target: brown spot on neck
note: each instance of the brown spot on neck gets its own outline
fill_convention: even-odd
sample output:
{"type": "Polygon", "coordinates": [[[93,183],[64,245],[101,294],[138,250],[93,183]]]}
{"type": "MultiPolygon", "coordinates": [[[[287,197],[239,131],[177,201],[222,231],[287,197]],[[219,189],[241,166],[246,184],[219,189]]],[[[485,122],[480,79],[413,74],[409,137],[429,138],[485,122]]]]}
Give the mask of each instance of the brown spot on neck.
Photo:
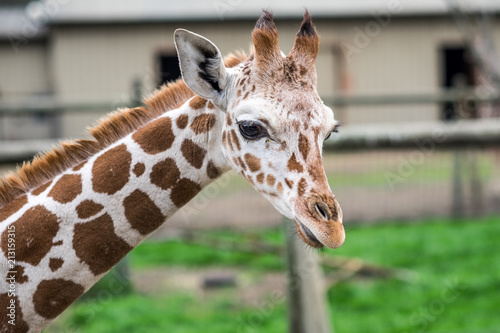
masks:
{"type": "Polygon", "coordinates": [[[31,192],[31,194],[37,196],[44,192],[47,188],[51,185],[52,181],[50,181],[35,189],[31,192]]]}
{"type": "Polygon", "coordinates": [[[294,153],[293,153],[289,160],[287,164],[288,169],[291,171],[295,171],[299,173],[303,172],[303,167],[296,159],[296,157],[294,153]]]}
{"type": "Polygon", "coordinates": [[[164,222],[165,218],[155,203],[151,200],[147,194],[139,190],[134,190],[129,196],[125,198],[124,203],[125,215],[132,228],[133,228],[143,235],[147,235],[157,229],[164,222]]]}
{"type": "Polygon", "coordinates": [[[10,202],[6,205],[4,207],[0,208],[0,222],[4,221],[19,210],[28,202],[26,194],[10,202]]]}
{"type": "Polygon", "coordinates": [[[104,207],[100,204],[93,202],[95,201],[89,200],[84,200],[86,201],[82,201],[76,208],[76,211],[79,218],[84,219],[90,218],[100,212],[104,207]]]}
{"type": "Polygon", "coordinates": [[[50,258],[49,265],[49,267],[53,273],[54,272],[56,271],[60,268],[61,268],[64,263],[64,260],[61,258],[50,258]]]}
{"type": "Polygon", "coordinates": [[[82,188],[81,175],[67,174],[62,176],[52,188],[48,195],[48,196],[52,198],[60,203],[68,203],[72,201],[82,192],[82,188]]]}
{"type": "Polygon", "coordinates": [[[205,113],[198,116],[194,119],[190,125],[190,127],[196,135],[203,133],[209,132],[214,126],[216,121],[216,116],[212,113],[205,113]]]}
{"type": "Polygon", "coordinates": [[[29,279],[27,275],[25,275],[25,270],[23,266],[17,265],[14,268],[9,270],[9,271],[14,272],[16,273],[10,274],[12,273],[7,273],[7,278],[6,282],[10,284],[10,281],[7,279],[13,276],[16,278],[14,279],[17,284],[21,284],[25,283],[29,281],[29,279]]]}
{"type": "Polygon", "coordinates": [[[170,197],[172,201],[176,206],[180,208],[192,199],[195,195],[201,191],[200,185],[186,178],[181,178],[176,184],[171,191],[170,197]]]}
{"type": "Polygon", "coordinates": [[[33,295],[33,301],[36,312],[41,316],[48,319],[54,319],[61,313],[71,304],[83,294],[84,290],[84,287],[72,281],[63,279],[54,279],[52,280],[44,280],[39,283],[35,292],[33,295]]]}
{"type": "Polygon", "coordinates": [[[175,161],[170,158],[168,158],[163,161],[159,162],[153,166],[152,171],[150,175],[150,179],[153,184],[159,187],[164,190],[166,190],[174,186],[180,177],[180,172],[175,161]]]}
{"type": "Polygon", "coordinates": [[[161,117],[138,130],[131,136],[140,146],[142,150],[151,155],[165,151],[171,147],[175,139],[172,129],[172,120],[168,117],[161,117]]]}
{"type": "Polygon", "coordinates": [[[132,171],[138,177],[140,177],[145,171],[145,167],[144,163],[138,162],[140,163],[136,163],[132,171]]]}
{"type": "Polygon", "coordinates": [[[181,114],[176,120],[176,124],[179,129],[183,129],[187,126],[189,118],[187,114],[181,114]]]}
{"type": "Polygon", "coordinates": [[[99,193],[104,193],[112,195],[122,189],[129,180],[132,157],[124,143],[120,145],[107,151],[96,159],[92,168],[92,178],[93,190],[99,193]]]}
{"type": "Polygon", "coordinates": [[[189,105],[192,109],[197,110],[202,108],[207,104],[207,100],[199,96],[195,96],[189,101],[189,105]]]}
{"type": "Polygon", "coordinates": [[[78,223],[74,226],[73,247],[77,257],[87,264],[94,275],[98,275],[106,272],[110,269],[133,248],[115,233],[115,228],[110,215],[105,214],[89,222],[83,223],[78,223]]]}
{"type": "Polygon", "coordinates": [[[74,169],[71,169],[76,172],[77,171],[78,171],[82,168],[84,167],[87,162],[88,161],[84,161],[80,163],[76,166],[72,168],[74,169]]]}
{"type": "MultiPolygon", "coordinates": [[[[16,247],[15,251],[16,261],[29,263],[37,266],[53,246],[52,241],[59,230],[59,222],[57,216],[49,211],[43,206],[36,206],[26,211],[18,220],[11,224],[15,231],[16,247]],[[35,223],[37,228],[32,228],[35,223]]],[[[6,256],[10,249],[8,246],[9,232],[8,228],[1,234],[1,248],[6,256]]]]}
{"type": "Polygon", "coordinates": [[[207,174],[210,179],[214,179],[218,178],[221,174],[220,170],[217,168],[213,162],[210,159],[207,165],[207,174]]]}
{"type": "Polygon", "coordinates": [[[199,146],[191,140],[187,139],[183,141],[181,147],[181,151],[184,157],[191,165],[197,169],[199,169],[202,167],[204,159],[206,155],[207,151],[203,148],[199,146]]]}
{"type": "Polygon", "coordinates": [[[23,313],[21,305],[17,296],[9,295],[8,293],[0,294],[0,307],[2,310],[2,314],[0,317],[0,332],[25,333],[29,331],[29,327],[23,317],[23,313]],[[15,310],[15,326],[8,322],[11,320],[7,314],[8,308],[12,303],[13,302],[15,310]]]}

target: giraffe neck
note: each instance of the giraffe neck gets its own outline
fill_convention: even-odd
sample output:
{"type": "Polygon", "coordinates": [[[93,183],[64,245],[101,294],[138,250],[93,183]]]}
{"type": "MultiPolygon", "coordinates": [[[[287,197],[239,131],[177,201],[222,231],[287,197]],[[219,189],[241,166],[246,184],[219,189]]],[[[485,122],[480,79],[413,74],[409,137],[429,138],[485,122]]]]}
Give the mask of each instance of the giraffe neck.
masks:
{"type": "MultiPolygon", "coordinates": [[[[3,278],[0,282],[0,306],[7,305],[12,298],[16,306],[16,329],[24,328],[20,331],[38,332],[47,325],[131,250],[161,225],[170,216],[228,168],[220,150],[220,131],[224,117],[223,113],[215,109],[211,103],[197,96],[179,108],[168,112],[83,162],[7,205],[0,210],[1,247],[4,255],[0,257],[2,272],[13,277],[17,284],[15,295],[8,295],[9,283],[3,278]],[[15,234],[15,266],[8,266],[8,239],[10,230],[15,234]]],[[[0,320],[0,332],[4,328],[13,329],[3,316],[0,320]]]]}

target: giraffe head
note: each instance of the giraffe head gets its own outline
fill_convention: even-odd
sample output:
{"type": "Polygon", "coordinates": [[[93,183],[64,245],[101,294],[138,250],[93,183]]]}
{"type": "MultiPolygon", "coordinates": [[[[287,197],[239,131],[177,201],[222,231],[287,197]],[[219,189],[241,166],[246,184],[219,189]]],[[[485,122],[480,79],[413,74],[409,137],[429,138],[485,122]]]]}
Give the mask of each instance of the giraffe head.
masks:
{"type": "Polygon", "coordinates": [[[307,11],[292,48],[287,56],[280,49],[278,43],[278,33],[271,14],[264,11],[252,32],[253,52],[247,60],[232,68],[225,67],[219,50],[213,43],[199,35],[180,29],[175,32],[175,41],[179,56],[182,75],[186,83],[195,93],[211,101],[220,111],[226,114],[220,133],[221,152],[227,164],[246,178],[256,190],[269,200],[280,213],[295,221],[298,233],[305,243],[316,248],[326,247],[337,248],[343,244],[345,236],[342,220],[342,212],[328,184],[322,162],[322,143],[338,126],[331,109],[324,105],[317,92],[315,62],[319,47],[319,37],[307,11]]]}

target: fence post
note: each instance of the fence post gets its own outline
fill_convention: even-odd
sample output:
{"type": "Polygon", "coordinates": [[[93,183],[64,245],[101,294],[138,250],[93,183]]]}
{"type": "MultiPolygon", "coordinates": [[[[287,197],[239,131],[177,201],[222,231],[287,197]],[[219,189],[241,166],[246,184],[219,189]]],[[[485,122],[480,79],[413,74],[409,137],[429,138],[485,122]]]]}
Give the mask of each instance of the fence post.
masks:
{"type": "Polygon", "coordinates": [[[333,333],[330,323],[324,291],[324,282],[318,260],[318,256],[316,250],[309,248],[299,239],[294,230],[294,222],[284,218],[284,226],[286,235],[287,257],[287,266],[289,305],[289,333],[333,333]]]}
{"type": "Polygon", "coordinates": [[[141,105],[142,103],[142,83],[140,79],[139,78],[135,78],[132,83],[132,90],[131,107],[137,107],[141,105]]]}

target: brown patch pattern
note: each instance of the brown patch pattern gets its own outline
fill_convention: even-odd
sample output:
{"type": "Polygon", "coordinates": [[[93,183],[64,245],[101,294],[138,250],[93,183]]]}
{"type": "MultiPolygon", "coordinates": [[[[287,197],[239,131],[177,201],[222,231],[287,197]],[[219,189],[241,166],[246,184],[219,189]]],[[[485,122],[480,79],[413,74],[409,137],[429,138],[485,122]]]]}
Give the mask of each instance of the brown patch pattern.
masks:
{"type": "MultiPolygon", "coordinates": [[[[231,150],[234,151],[233,143],[232,142],[232,138],[230,132],[227,132],[226,138],[227,140],[227,142],[231,150]]],[[[226,134],[226,132],[223,133],[226,134]]]]}
{"type": "Polygon", "coordinates": [[[89,222],[76,224],[74,228],[73,247],[78,258],[87,264],[94,275],[98,275],[106,272],[110,269],[133,248],[121,238],[116,235],[112,219],[108,214],[105,214],[89,222]]]}
{"type": "Polygon", "coordinates": [[[247,169],[247,167],[243,160],[242,161],[241,157],[238,157],[237,159],[238,163],[237,163],[245,172],[247,169]]]}
{"type": "Polygon", "coordinates": [[[196,135],[210,131],[213,127],[215,125],[216,119],[215,115],[211,113],[205,113],[200,115],[199,115],[195,118],[194,119],[190,125],[190,127],[196,135]]]}
{"type": "Polygon", "coordinates": [[[196,183],[186,178],[181,178],[172,189],[170,196],[171,200],[177,207],[181,207],[188,202],[200,191],[201,191],[201,187],[196,183]]]}
{"type": "Polygon", "coordinates": [[[36,312],[41,316],[48,319],[54,319],[61,313],[71,304],[83,294],[84,290],[83,286],[71,281],[63,279],[54,279],[50,280],[44,280],[39,283],[33,297],[33,301],[36,312]]]}
{"type": "Polygon", "coordinates": [[[174,160],[168,157],[166,160],[160,162],[153,166],[152,171],[150,175],[150,179],[152,183],[161,188],[166,190],[172,187],[177,181],[180,177],[180,172],[174,160]]]}
{"type": "Polygon", "coordinates": [[[150,198],[147,194],[139,190],[136,190],[124,199],[124,203],[125,215],[132,228],[138,230],[142,235],[146,235],[155,230],[164,222],[165,218],[158,207],[150,198]]]}
{"type": "Polygon", "coordinates": [[[261,184],[263,183],[265,178],[265,174],[264,173],[260,173],[258,174],[257,174],[256,178],[257,182],[261,184]]]}
{"type": "Polygon", "coordinates": [[[12,276],[13,276],[16,283],[18,284],[22,284],[29,281],[29,279],[27,275],[25,275],[25,271],[23,266],[17,265],[12,269],[9,269],[9,271],[15,272],[14,274],[8,273],[6,277],[7,282],[10,283],[12,276]]]}
{"type": "Polygon", "coordinates": [[[306,191],[307,185],[307,183],[305,179],[303,178],[301,178],[298,184],[297,192],[299,197],[304,195],[306,191]]]}
{"type": "Polygon", "coordinates": [[[231,130],[232,141],[233,141],[238,151],[241,149],[240,143],[236,133],[235,130],[231,130]]]}
{"type": "Polygon", "coordinates": [[[37,196],[44,192],[51,184],[52,182],[50,181],[35,189],[31,192],[31,194],[37,196]]]}
{"type": "Polygon", "coordinates": [[[10,202],[6,205],[4,207],[0,208],[0,222],[4,221],[13,214],[17,212],[19,210],[26,204],[28,200],[26,195],[24,195],[10,202]]]}
{"type": "Polygon", "coordinates": [[[132,171],[138,177],[140,177],[145,171],[145,167],[144,163],[140,163],[140,162],[136,164],[135,165],[132,171]]]}
{"type": "Polygon", "coordinates": [[[292,189],[294,184],[294,183],[293,181],[286,178],[285,177],[285,182],[290,189],[292,189]]]}
{"type": "Polygon", "coordinates": [[[80,163],[71,169],[74,171],[78,171],[84,167],[87,162],[88,161],[85,161],[80,163]]]}
{"type": "MultiPolygon", "coordinates": [[[[15,253],[16,261],[25,262],[34,265],[38,265],[39,263],[51,249],[52,245],[52,240],[56,235],[59,229],[59,224],[57,216],[52,213],[42,206],[36,206],[26,211],[17,221],[10,225],[15,227],[15,253]],[[32,223],[36,220],[36,224],[32,223]]],[[[8,228],[1,234],[1,247],[5,255],[8,256],[9,249],[8,244],[8,228]]]]}
{"type": "Polygon", "coordinates": [[[63,204],[73,201],[82,191],[81,175],[67,174],[62,176],[52,188],[48,195],[50,197],[59,202],[63,204]]]}
{"type": "Polygon", "coordinates": [[[296,157],[294,153],[293,153],[288,162],[287,166],[290,171],[295,171],[299,173],[303,172],[303,167],[296,159],[296,157]]]}
{"type": "Polygon", "coordinates": [[[248,153],[247,152],[244,156],[244,158],[250,171],[253,172],[259,171],[261,168],[261,164],[260,159],[253,155],[248,153]]]}
{"type": "Polygon", "coordinates": [[[184,114],[181,114],[176,120],[176,124],[179,129],[185,129],[188,123],[188,115],[184,114]]]}
{"type": "Polygon", "coordinates": [[[92,182],[94,191],[100,193],[104,193],[112,195],[122,189],[128,181],[130,176],[130,170],[132,158],[131,154],[127,150],[126,144],[122,144],[109,150],[97,158],[92,168],[92,182]]]}
{"type": "Polygon", "coordinates": [[[273,186],[275,184],[276,180],[276,179],[273,175],[269,174],[268,174],[266,178],[266,181],[269,186],[273,186]]]}
{"type": "Polygon", "coordinates": [[[221,174],[220,170],[219,170],[211,160],[209,160],[209,162],[207,164],[207,174],[210,179],[214,179],[218,178],[221,174]]]}
{"type": "Polygon", "coordinates": [[[104,207],[102,205],[95,202],[91,200],[84,200],[76,207],[76,211],[79,218],[82,219],[86,219],[91,217],[95,215],[101,211],[104,207]]]}
{"type": "Polygon", "coordinates": [[[276,186],[278,193],[282,194],[284,189],[282,183],[280,182],[278,182],[277,187],[276,186]]]}
{"type": "Polygon", "coordinates": [[[171,147],[175,139],[172,129],[172,120],[168,117],[163,117],[156,120],[136,131],[132,136],[132,137],[139,145],[144,152],[153,155],[165,151],[171,147]]]}
{"type": "Polygon", "coordinates": [[[54,272],[56,271],[64,264],[64,260],[61,258],[50,258],[49,265],[49,267],[53,273],[54,272]]]}
{"type": "Polygon", "coordinates": [[[307,160],[308,155],[310,151],[310,148],[309,143],[307,137],[300,133],[299,138],[299,150],[301,153],[304,160],[307,160]]]}
{"type": "Polygon", "coordinates": [[[205,149],[199,146],[190,139],[183,140],[181,147],[181,151],[185,159],[194,167],[198,169],[202,167],[205,156],[207,152],[205,149]]]}
{"type": "Polygon", "coordinates": [[[189,101],[189,105],[192,109],[197,110],[202,108],[207,104],[207,100],[199,96],[195,96],[189,101]]]}
{"type": "Polygon", "coordinates": [[[25,333],[29,331],[29,326],[24,320],[21,306],[17,296],[10,297],[8,293],[0,294],[0,307],[2,310],[2,314],[0,317],[0,332],[4,332],[25,333]],[[12,315],[15,317],[15,326],[14,326],[8,322],[12,319],[8,315],[12,313],[8,306],[14,307],[12,315]]]}

